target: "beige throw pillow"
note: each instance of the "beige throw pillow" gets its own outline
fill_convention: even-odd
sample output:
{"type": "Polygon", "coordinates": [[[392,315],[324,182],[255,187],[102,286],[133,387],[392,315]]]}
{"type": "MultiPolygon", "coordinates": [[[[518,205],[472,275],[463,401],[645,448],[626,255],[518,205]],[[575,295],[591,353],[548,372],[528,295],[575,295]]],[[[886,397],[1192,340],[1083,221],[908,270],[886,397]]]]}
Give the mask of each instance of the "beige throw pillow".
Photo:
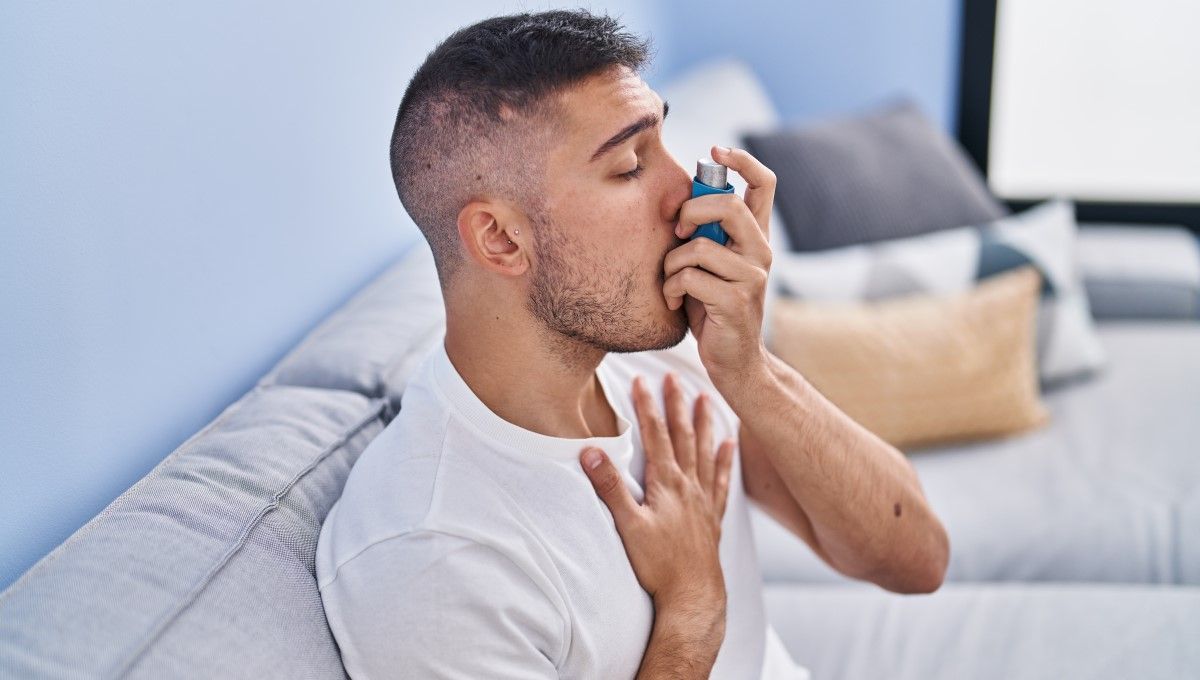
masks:
{"type": "Polygon", "coordinates": [[[949,295],[922,294],[866,303],[818,303],[778,297],[771,311],[774,332],[768,349],[800,372],[817,389],[850,416],[894,446],[907,447],[984,438],[1021,432],[1046,423],[1049,415],[1039,396],[1035,354],[1036,312],[1041,279],[1035,268],[1027,266],[985,279],[967,292],[949,295]]]}

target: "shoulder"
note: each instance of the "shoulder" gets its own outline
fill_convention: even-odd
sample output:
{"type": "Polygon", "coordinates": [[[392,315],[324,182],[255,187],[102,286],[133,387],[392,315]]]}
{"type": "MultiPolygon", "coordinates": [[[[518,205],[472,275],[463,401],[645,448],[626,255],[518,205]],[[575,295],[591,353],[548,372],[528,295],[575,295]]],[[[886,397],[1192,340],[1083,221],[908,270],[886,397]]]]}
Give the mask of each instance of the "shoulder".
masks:
{"type": "MultiPolygon", "coordinates": [[[[464,541],[473,541],[476,545],[458,555],[483,554],[490,550],[498,555],[504,554],[489,546],[521,545],[515,538],[523,533],[521,517],[507,491],[487,474],[441,447],[441,442],[422,452],[405,447],[403,453],[385,446],[365,451],[352,470],[343,492],[326,516],[319,532],[315,567],[320,589],[336,579],[351,565],[357,570],[401,558],[411,559],[442,557],[434,548],[448,552],[461,548],[464,541]]],[[[378,443],[383,433],[372,444],[378,443]]]]}
{"type": "Polygon", "coordinates": [[[428,532],[445,532],[437,545],[450,546],[453,536],[478,539],[487,536],[510,538],[520,525],[508,493],[493,477],[476,468],[465,455],[455,455],[453,439],[446,414],[426,420],[411,419],[414,409],[402,412],[367,446],[351,469],[340,496],[327,513],[318,536],[315,564],[318,585],[322,588],[337,577],[348,563],[365,564],[373,561],[372,556],[421,542],[426,549],[432,542],[428,532]]]}
{"type": "Polygon", "coordinates": [[[460,586],[468,589],[485,584],[466,578],[470,576],[492,574],[520,584],[536,586],[539,579],[530,574],[506,548],[445,530],[422,527],[418,527],[371,543],[342,561],[318,586],[324,591],[338,582],[366,589],[406,588],[415,583],[452,582],[461,581],[460,586]]]}
{"type": "Polygon", "coordinates": [[[319,587],[330,624],[340,645],[347,640],[352,663],[373,668],[393,667],[430,669],[440,667],[470,670],[475,666],[523,658],[531,678],[536,666],[543,663],[551,671],[565,652],[569,620],[559,601],[548,593],[541,577],[528,571],[503,548],[449,532],[420,528],[373,543],[345,561],[319,587]],[[472,642],[472,659],[458,659],[465,639],[472,642]]]}

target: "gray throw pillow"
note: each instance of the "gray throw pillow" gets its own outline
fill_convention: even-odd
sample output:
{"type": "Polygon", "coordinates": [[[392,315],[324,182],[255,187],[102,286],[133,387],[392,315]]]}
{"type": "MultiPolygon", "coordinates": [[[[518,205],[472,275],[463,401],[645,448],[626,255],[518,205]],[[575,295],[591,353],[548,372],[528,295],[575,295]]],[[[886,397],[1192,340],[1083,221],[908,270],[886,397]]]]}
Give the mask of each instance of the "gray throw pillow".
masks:
{"type": "Polygon", "coordinates": [[[859,116],[762,133],[749,133],[742,138],[748,150],[775,172],[777,179],[776,202],[793,250],[811,251],[920,234],[994,220],[1010,212],[991,195],[977,169],[957,143],[929,121],[912,101],[904,97],[859,116]]]}

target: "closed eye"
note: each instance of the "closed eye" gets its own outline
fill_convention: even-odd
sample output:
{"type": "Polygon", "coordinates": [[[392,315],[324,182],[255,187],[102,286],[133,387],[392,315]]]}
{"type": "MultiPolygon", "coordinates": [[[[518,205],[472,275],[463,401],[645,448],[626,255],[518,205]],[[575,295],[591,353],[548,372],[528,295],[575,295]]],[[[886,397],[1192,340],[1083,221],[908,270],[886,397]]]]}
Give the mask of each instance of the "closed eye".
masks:
{"type": "Polygon", "coordinates": [[[644,166],[639,162],[633,170],[623,173],[618,176],[628,181],[634,179],[640,175],[644,169],[644,166]]]}

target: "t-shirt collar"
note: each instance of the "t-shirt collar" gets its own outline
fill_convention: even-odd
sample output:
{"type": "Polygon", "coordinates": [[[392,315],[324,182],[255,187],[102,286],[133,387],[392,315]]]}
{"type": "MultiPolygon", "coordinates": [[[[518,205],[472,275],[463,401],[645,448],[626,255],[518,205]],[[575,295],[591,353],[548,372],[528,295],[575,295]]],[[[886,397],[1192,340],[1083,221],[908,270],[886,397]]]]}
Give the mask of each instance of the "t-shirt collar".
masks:
{"type": "Polygon", "coordinates": [[[443,338],[435,344],[431,355],[433,379],[454,411],[480,435],[488,441],[528,455],[538,455],[566,460],[578,460],[586,446],[598,447],[617,463],[627,462],[633,452],[633,426],[623,409],[622,393],[604,361],[598,365],[596,373],[605,396],[616,415],[619,435],[609,437],[569,438],[553,437],[525,429],[502,418],[481,401],[464,380],[448,357],[443,338]]]}

